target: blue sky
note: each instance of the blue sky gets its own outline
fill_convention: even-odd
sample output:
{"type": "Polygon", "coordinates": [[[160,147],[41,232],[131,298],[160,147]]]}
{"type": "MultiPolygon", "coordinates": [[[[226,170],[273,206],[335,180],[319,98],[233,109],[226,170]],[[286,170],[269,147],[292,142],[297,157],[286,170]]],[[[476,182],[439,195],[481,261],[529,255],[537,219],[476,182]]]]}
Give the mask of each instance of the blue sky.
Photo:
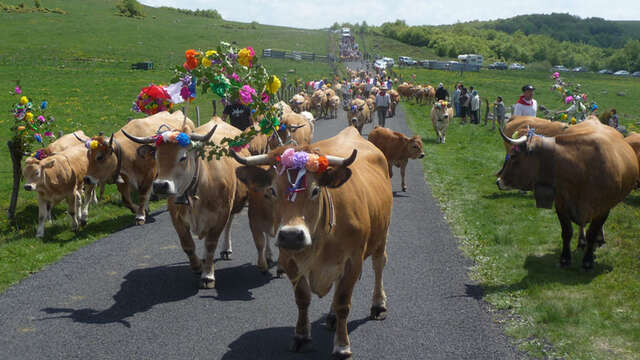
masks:
{"type": "Polygon", "coordinates": [[[378,25],[384,22],[404,19],[409,25],[428,25],[451,24],[458,21],[485,20],[510,17],[523,14],[560,12],[569,13],[583,17],[600,17],[611,20],[640,20],[640,7],[637,0],[554,0],[516,1],[492,0],[473,1],[467,0],[440,1],[408,0],[365,1],[359,0],[242,0],[238,1],[184,0],[138,0],[143,4],[153,6],[168,6],[191,9],[216,9],[225,19],[244,22],[256,21],[263,24],[278,25],[305,28],[321,28],[330,26],[334,21],[355,23],[365,20],[370,24],[378,25]]]}

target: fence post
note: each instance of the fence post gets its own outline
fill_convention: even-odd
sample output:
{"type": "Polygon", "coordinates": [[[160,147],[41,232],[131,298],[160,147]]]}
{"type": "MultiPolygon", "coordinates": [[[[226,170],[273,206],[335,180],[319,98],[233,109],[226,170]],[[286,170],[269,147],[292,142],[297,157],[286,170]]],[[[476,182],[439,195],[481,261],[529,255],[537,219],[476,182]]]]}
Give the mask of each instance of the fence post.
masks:
{"type": "Polygon", "coordinates": [[[19,190],[21,174],[21,162],[23,155],[17,152],[12,141],[8,141],[7,144],[11,158],[13,167],[13,184],[12,191],[8,213],[8,219],[13,221],[15,214],[19,190]]]}

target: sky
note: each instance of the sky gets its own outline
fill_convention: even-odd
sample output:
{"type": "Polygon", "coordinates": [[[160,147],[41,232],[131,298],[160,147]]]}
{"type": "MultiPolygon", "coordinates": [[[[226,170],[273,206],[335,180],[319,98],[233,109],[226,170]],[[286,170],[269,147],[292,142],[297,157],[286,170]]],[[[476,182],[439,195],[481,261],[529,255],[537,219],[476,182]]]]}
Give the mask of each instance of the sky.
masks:
{"type": "Polygon", "coordinates": [[[403,18],[409,25],[437,25],[476,20],[487,20],[512,17],[518,15],[537,13],[568,13],[582,17],[600,17],[610,20],[640,20],[640,5],[634,0],[537,0],[521,1],[485,0],[478,1],[464,0],[442,1],[426,0],[387,0],[383,1],[361,0],[245,0],[238,1],[227,0],[139,0],[140,3],[151,6],[168,6],[189,9],[215,9],[227,20],[246,22],[256,21],[263,24],[315,29],[328,27],[335,22],[361,23],[364,19],[368,24],[375,25],[403,18]]]}

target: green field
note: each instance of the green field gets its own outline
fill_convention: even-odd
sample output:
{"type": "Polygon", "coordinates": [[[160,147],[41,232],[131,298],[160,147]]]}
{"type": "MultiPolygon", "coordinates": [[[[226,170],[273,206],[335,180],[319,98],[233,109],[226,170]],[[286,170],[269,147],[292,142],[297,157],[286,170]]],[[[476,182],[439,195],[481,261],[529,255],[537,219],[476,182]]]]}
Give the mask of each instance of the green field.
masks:
{"type": "MultiPolygon", "coordinates": [[[[476,262],[470,274],[484,289],[486,301],[493,305],[497,320],[503,323],[507,333],[515,338],[519,348],[538,358],[597,359],[633,359],[640,353],[640,280],[637,275],[640,270],[638,238],[640,231],[640,190],[633,193],[613,210],[605,226],[607,244],[596,251],[596,267],[591,273],[580,270],[582,251],[573,251],[573,267],[564,270],[558,267],[561,245],[560,227],[554,211],[537,209],[532,194],[522,195],[518,192],[501,192],[496,187],[494,174],[501,167],[505,153],[499,133],[487,127],[472,125],[459,125],[459,119],[449,127],[446,145],[437,144],[427,107],[406,102],[403,107],[407,113],[414,131],[422,135],[425,146],[425,176],[455,233],[461,240],[461,248],[476,262]]],[[[493,101],[497,95],[503,96],[507,105],[516,101],[522,83],[531,82],[539,89],[535,97],[548,108],[563,108],[547,86],[550,82],[546,73],[521,73],[486,71],[478,73],[465,73],[462,80],[454,73],[439,71],[418,70],[403,72],[404,77],[415,71],[419,82],[444,83],[448,86],[459,80],[478,89],[479,93],[493,101]]],[[[625,126],[633,126],[640,114],[636,99],[640,94],[640,80],[581,74],[571,80],[580,82],[603,108],[614,106],[620,111],[625,126]],[[623,97],[615,95],[620,90],[628,94],[623,97]]],[[[574,250],[578,238],[571,244],[574,250]]]]}

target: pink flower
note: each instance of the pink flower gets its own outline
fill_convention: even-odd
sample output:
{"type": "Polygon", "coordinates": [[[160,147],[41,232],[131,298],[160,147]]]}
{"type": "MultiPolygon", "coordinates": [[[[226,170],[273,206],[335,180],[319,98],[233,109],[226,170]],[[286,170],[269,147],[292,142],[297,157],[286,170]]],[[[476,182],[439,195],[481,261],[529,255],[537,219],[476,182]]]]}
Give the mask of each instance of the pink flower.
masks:
{"type": "Polygon", "coordinates": [[[190,98],[190,92],[188,88],[189,87],[183,86],[181,89],[180,94],[183,99],[186,100],[190,98]]]}
{"type": "Polygon", "coordinates": [[[46,122],[46,118],[44,116],[40,115],[37,119],[42,123],[45,123],[46,122]]]}
{"type": "Polygon", "coordinates": [[[244,85],[239,91],[240,98],[242,103],[246,105],[247,105],[253,102],[253,96],[257,96],[256,90],[251,87],[248,85],[244,85]]]}
{"type": "Polygon", "coordinates": [[[268,104],[269,100],[270,99],[268,94],[265,92],[263,92],[261,96],[261,101],[262,99],[263,103],[268,104]]]}
{"type": "Polygon", "coordinates": [[[234,72],[231,76],[231,78],[237,82],[241,81],[240,80],[239,76],[234,72]]]}
{"type": "Polygon", "coordinates": [[[251,47],[247,47],[247,50],[249,50],[249,53],[251,57],[254,57],[255,56],[255,52],[253,48],[251,47]]]}
{"type": "Polygon", "coordinates": [[[44,136],[49,137],[53,137],[53,133],[49,131],[48,131],[44,133],[44,136]]]}
{"type": "Polygon", "coordinates": [[[21,88],[18,86],[16,86],[15,91],[15,93],[19,95],[20,94],[22,93],[21,88]]]}

